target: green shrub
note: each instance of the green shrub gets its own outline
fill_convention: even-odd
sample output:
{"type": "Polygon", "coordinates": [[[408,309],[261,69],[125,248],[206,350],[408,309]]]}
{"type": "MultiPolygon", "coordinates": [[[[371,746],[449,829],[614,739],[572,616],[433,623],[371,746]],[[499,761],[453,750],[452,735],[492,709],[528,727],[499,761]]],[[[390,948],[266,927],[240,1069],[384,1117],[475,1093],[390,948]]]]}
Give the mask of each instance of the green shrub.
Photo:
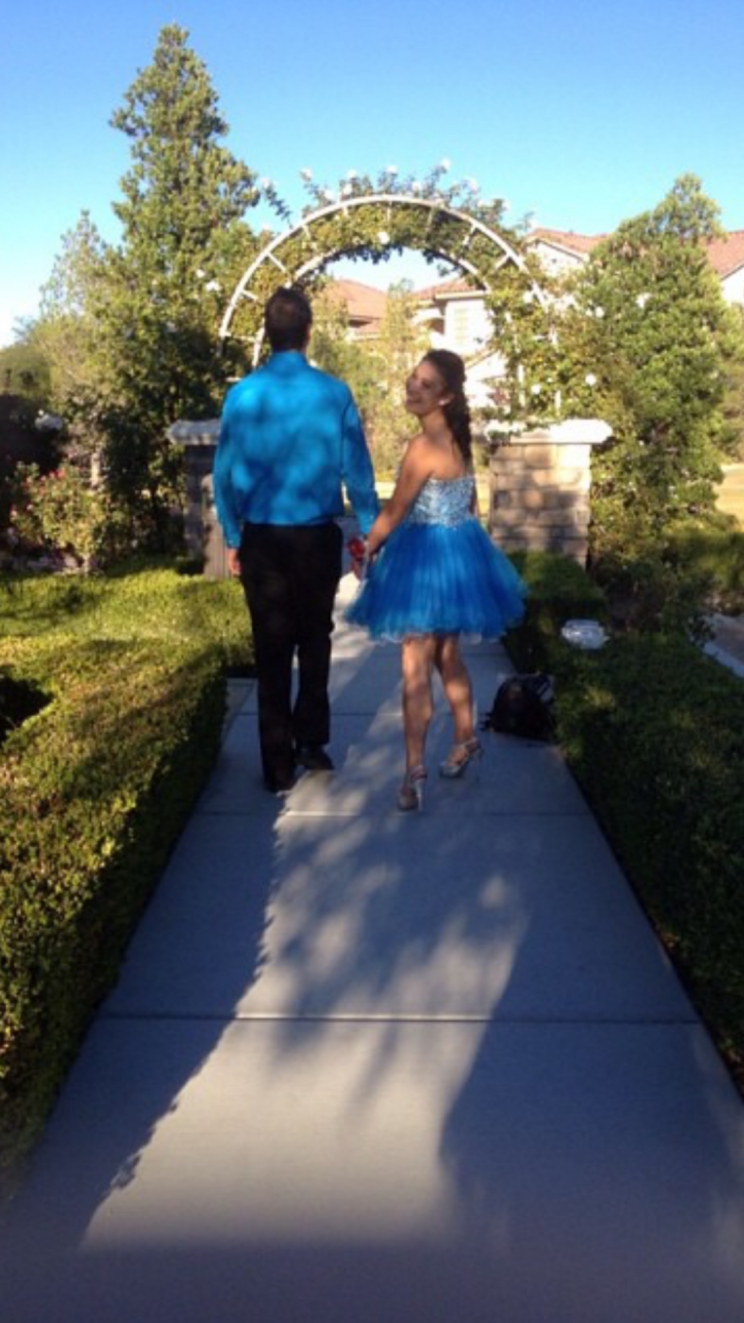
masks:
{"type": "Polygon", "coordinates": [[[4,741],[8,733],[44,707],[48,701],[48,696],[38,689],[24,682],[15,680],[11,677],[0,673],[0,747],[4,741]]]}
{"type": "Polygon", "coordinates": [[[609,601],[611,621],[619,628],[640,633],[657,633],[691,637],[701,641],[710,635],[707,619],[708,604],[712,588],[711,577],[701,565],[680,563],[671,543],[661,543],[657,546],[644,548],[621,558],[607,556],[593,565],[593,575],[605,592],[609,601]]]}
{"type": "Polygon", "coordinates": [[[704,574],[710,583],[709,595],[713,605],[724,612],[733,613],[744,613],[744,531],[727,529],[717,530],[694,529],[676,536],[672,542],[671,551],[683,571],[704,574]]]}
{"type": "Polygon", "coordinates": [[[128,528],[123,509],[115,503],[105,488],[93,486],[87,473],[71,462],[45,475],[37,464],[18,464],[14,477],[13,506],[11,510],[11,527],[17,539],[23,544],[72,557],[78,564],[87,568],[94,564],[104,564],[122,554],[128,539],[128,528]]]}
{"type": "Polygon", "coordinates": [[[52,630],[45,638],[8,638],[0,642],[0,665],[12,679],[46,691],[53,701],[7,736],[0,761],[0,1173],[8,1181],[36,1136],[97,1003],[113,983],[128,937],[212,766],[219,744],[225,692],[223,654],[207,638],[198,646],[169,638],[142,641],[84,640],[52,630]]]}
{"type": "Polygon", "coordinates": [[[559,666],[559,688],[564,688],[559,707],[560,739],[577,776],[657,928],[679,960],[700,1008],[724,1042],[744,1061],[744,686],[740,680],[686,641],[658,638],[619,640],[600,653],[559,666]]]}
{"type": "MultiPolygon", "coordinates": [[[[537,646],[541,661],[554,676],[559,743],[619,860],[739,1080],[744,1086],[744,684],[685,638],[660,635],[626,635],[612,640],[599,652],[582,652],[563,643],[549,624],[537,646]]],[[[535,623],[527,621],[525,648],[534,648],[530,638],[535,623]]]]}
{"type": "Polygon", "coordinates": [[[561,627],[568,619],[607,619],[607,603],[603,593],[575,560],[555,552],[533,551],[519,551],[511,554],[510,558],[527,585],[529,590],[523,622],[518,628],[508,632],[506,639],[507,648],[518,669],[527,671],[544,668],[547,660],[547,650],[551,640],[559,637],[561,627]]]}

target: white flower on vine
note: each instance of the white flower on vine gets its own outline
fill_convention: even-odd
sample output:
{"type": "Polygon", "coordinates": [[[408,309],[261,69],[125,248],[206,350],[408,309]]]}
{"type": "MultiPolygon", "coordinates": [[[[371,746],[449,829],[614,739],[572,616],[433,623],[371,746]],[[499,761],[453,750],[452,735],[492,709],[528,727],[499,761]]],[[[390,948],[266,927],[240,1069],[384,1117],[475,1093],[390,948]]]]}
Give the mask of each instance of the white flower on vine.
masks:
{"type": "Polygon", "coordinates": [[[348,180],[355,180],[358,176],[356,169],[351,169],[347,171],[347,176],[346,176],[348,180]]]}
{"type": "Polygon", "coordinates": [[[273,181],[268,177],[263,176],[259,181],[261,189],[268,190],[273,188],[273,181]]]}
{"type": "Polygon", "coordinates": [[[342,197],[347,197],[351,195],[353,191],[350,184],[346,183],[347,184],[342,185],[340,192],[342,197]]]}
{"type": "Polygon", "coordinates": [[[206,291],[213,292],[219,291],[221,287],[220,283],[215,279],[211,279],[204,287],[206,291]]]}
{"type": "Polygon", "coordinates": [[[637,306],[642,310],[644,309],[647,303],[651,296],[649,293],[642,293],[637,296],[635,301],[637,306]]]}
{"type": "Polygon", "coordinates": [[[534,383],[531,387],[531,392],[534,396],[542,392],[542,385],[539,383],[534,383]]]}
{"type": "Polygon", "coordinates": [[[526,304],[530,304],[533,300],[534,296],[531,290],[528,290],[523,293],[522,298],[522,302],[526,304]]]}
{"type": "Polygon", "coordinates": [[[384,245],[388,244],[390,241],[390,236],[388,232],[383,230],[380,230],[377,235],[378,242],[384,245]]]}
{"type": "Polygon", "coordinates": [[[605,314],[604,308],[600,306],[596,306],[594,310],[594,314],[596,318],[600,319],[604,318],[605,314]]]}
{"type": "Polygon", "coordinates": [[[300,177],[309,182],[312,178],[312,170],[306,167],[300,170],[300,177]]]}
{"type": "Polygon", "coordinates": [[[331,189],[324,189],[323,194],[324,198],[329,202],[333,202],[336,200],[336,196],[331,189]]]}
{"type": "Polygon", "coordinates": [[[205,277],[206,273],[202,268],[197,268],[195,273],[198,279],[202,279],[205,277]]]}
{"type": "Polygon", "coordinates": [[[422,183],[418,180],[414,180],[411,186],[412,192],[417,194],[421,192],[422,188],[422,183]]]}
{"type": "Polygon", "coordinates": [[[597,378],[595,374],[591,372],[586,374],[584,379],[586,384],[590,387],[594,387],[597,383],[597,378]]]}
{"type": "Polygon", "coordinates": [[[439,169],[445,172],[449,171],[451,167],[451,160],[447,157],[443,157],[439,163],[439,169]]]}
{"type": "Polygon", "coordinates": [[[398,173],[398,167],[395,165],[388,165],[386,168],[386,173],[395,177],[398,173]]]}

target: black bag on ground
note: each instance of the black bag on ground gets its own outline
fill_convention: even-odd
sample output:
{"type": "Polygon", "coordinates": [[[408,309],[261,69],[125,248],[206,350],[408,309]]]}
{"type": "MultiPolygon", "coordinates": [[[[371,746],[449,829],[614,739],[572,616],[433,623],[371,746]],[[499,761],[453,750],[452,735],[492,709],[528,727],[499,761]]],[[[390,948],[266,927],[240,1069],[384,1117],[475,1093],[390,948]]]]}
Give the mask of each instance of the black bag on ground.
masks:
{"type": "Polygon", "coordinates": [[[543,673],[513,675],[504,680],[497,690],[492,707],[481,722],[482,728],[526,738],[540,740],[553,740],[555,732],[555,723],[553,709],[553,690],[551,678],[543,673]]]}

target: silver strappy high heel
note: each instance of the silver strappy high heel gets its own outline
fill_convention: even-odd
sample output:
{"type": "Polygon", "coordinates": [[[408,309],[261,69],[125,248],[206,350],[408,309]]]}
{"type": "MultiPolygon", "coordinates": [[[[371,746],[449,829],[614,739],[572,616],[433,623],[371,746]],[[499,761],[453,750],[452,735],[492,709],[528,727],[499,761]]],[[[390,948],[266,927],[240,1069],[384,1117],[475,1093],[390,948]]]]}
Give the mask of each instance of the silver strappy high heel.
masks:
{"type": "Polygon", "coordinates": [[[406,770],[402,784],[398,792],[397,801],[398,809],[403,812],[420,810],[423,803],[423,784],[427,776],[426,768],[422,765],[418,765],[406,770]]]}
{"type": "Polygon", "coordinates": [[[453,779],[461,777],[470,763],[482,757],[483,753],[483,747],[476,735],[475,736],[467,741],[453,745],[448,758],[439,764],[439,775],[447,779],[453,779]]]}

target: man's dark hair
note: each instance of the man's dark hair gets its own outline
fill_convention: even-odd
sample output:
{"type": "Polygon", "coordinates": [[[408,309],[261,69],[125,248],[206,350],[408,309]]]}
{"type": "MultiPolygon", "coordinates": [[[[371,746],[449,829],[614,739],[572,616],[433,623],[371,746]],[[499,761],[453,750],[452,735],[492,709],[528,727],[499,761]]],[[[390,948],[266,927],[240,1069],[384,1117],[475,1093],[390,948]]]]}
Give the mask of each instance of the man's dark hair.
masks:
{"type": "Polygon", "coordinates": [[[265,328],[272,350],[298,350],[304,348],[312,321],[312,311],[308,299],[299,290],[281,287],[268,300],[265,307],[265,328]]]}

